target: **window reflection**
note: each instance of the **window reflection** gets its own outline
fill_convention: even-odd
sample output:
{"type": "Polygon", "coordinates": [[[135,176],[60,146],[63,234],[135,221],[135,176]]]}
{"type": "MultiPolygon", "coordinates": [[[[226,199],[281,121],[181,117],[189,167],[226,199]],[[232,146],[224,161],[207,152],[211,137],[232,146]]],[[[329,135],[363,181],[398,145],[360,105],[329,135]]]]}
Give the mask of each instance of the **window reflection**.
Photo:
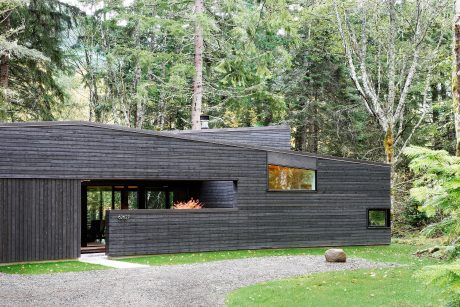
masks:
{"type": "Polygon", "coordinates": [[[390,210],[388,209],[369,209],[368,212],[368,227],[374,228],[385,227],[390,227],[390,210]]]}
{"type": "Polygon", "coordinates": [[[269,190],[316,190],[316,175],[314,170],[281,166],[277,165],[268,165],[269,181],[269,190]]]}

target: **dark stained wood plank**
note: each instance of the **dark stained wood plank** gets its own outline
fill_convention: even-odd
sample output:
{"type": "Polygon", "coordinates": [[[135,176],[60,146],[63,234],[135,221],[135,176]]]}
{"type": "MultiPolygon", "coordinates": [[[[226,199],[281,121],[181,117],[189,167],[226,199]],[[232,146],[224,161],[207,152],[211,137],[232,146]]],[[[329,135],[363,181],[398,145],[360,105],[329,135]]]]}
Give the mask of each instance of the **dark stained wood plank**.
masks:
{"type": "MultiPolygon", "coordinates": [[[[0,262],[72,258],[79,257],[81,238],[81,180],[126,179],[157,180],[237,181],[235,201],[227,201],[232,193],[229,189],[217,185],[207,191],[208,202],[216,206],[233,207],[228,211],[175,212],[169,211],[126,211],[121,214],[130,214],[130,220],[124,224],[115,217],[121,212],[110,212],[107,233],[109,255],[124,255],[148,253],[165,253],[227,249],[376,244],[388,244],[390,239],[390,229],[366,229],[366,208],[390,208],[390,168],[384,165],[334,158],[307,156],[298,161],[316,162],[318,191],[309,193],[283,192],[266,192],[267,152],[275,151],[195,141],[191,137],[170,138],[163,135],[138,133],[128,129],[109,129],[102,126],[73,125],[0,126],[0,200],[2,204],[0,211],[0,262]]],[[[284,151],[277,151],[276,157],[290,164],[294,159],[298,163],[294,153],[283,159],[284,151]]],[[[247,132],[247,140],[256,137],[247,132]]],[[[269,139],[258,136],[264,143],[269,139]]]]}

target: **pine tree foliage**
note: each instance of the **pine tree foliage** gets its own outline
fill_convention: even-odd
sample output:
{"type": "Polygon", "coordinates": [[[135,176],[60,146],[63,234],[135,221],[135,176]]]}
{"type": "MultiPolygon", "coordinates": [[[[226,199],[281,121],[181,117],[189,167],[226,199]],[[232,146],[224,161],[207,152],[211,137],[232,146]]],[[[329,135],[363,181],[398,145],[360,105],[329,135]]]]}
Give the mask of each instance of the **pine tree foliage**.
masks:
{"type": "Polygon", "coordinates": [[[1,25],[3,30],[0,39],[0,46],[3,54],[8,54],[8,83],[7,96],[1,101],[1,119],[14,121],[19,120],[54,120],[54,112],[58,111],[65,99],[65,94],[56,79],[59,73],[65,72],[68,67],[65,58],[63,49],[66,31],[72,26],[73,18],[78,14],[78,10],[56,0],[32,0],[28,1],[10,1],[2,2],[5,14],[1,25]]]}

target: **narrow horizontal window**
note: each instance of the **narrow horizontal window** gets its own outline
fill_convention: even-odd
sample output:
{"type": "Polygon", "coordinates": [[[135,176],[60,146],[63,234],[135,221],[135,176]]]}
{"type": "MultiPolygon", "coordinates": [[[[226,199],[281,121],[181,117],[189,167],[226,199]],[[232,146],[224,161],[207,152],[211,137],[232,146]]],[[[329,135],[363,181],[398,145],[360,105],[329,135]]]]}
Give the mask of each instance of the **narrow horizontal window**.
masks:
{"type": "Polygon", "coordinates": [[[390,209],[368,209],[368,227],[371,228],[386,228],[390,227],[390,209]]]}
{"type": "Polygon", "coordinates": [[[316,172],[312,170],[300,168],[296,168],[269,164],[268,167],[268,189],[271,191],[296,191],[308,190],[312,191],[316,190],[316,172]]]}

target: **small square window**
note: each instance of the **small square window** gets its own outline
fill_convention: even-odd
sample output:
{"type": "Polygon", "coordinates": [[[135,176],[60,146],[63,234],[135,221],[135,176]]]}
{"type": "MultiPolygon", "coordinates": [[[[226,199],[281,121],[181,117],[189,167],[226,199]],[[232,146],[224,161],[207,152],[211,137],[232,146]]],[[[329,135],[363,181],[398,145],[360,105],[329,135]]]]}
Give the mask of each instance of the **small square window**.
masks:
{"type": "Polygon", "coordinates": [[[368,228],[389,228],[390,226],[390,209],[368,209],[367,219],[368,223],[368,228]]]}

